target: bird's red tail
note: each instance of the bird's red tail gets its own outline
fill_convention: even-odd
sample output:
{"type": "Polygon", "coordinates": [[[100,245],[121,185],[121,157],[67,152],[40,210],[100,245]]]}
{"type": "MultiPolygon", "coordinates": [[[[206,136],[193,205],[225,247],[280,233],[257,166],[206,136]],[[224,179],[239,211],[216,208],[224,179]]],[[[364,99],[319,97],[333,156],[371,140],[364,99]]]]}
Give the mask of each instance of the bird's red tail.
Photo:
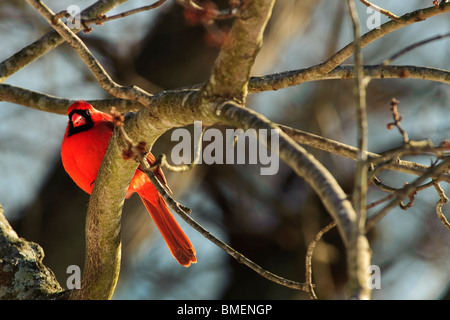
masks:
{"type": "Polygon", "coordinates": [[[156,200],[154,196],[150,198],[155,200],[152,202],[146,199],[143,190],[139,190],[138,193],[140,197],[167,244],[171,253],[180,264],[186,267],[190,266],[191,263],[196,263],[197,261],[194,248],[189,240],[171,213],[163,197],[158,193],[156,200]]]}

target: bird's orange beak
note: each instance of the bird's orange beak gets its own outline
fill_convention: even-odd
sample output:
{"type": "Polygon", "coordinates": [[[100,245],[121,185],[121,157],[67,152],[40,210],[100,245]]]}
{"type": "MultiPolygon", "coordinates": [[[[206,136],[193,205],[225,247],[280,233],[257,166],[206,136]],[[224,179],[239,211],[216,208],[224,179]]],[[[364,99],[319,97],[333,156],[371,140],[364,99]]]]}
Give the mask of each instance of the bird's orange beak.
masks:
{"type": "Polygon", "coordinates": [[[76,113],[74,113],[71,118],[72,124],[73,122],[73,127],[78,127],[86,124],[87,123],[85,118],[81,115],[76,113]]]}

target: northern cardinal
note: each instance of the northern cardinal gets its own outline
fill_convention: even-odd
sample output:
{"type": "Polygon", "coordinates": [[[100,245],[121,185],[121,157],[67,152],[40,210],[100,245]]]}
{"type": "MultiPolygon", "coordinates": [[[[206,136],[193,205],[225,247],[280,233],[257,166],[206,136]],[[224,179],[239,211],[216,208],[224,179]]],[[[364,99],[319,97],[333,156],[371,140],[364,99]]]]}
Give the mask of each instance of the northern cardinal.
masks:
{"type": "MultiPolygon", "coordinates": [[[[62,162],[66,171],[78,186],[87,193],[91,194],[102,160],[106,152],[113,130],[112,116],[97,110],[91,105],[84,101],[77,101],[68,108],[67,112],[69,119],[62,144],[61,153],[62,162]]],[[[137,192],[163,237],[171,253],[180,264],[187,267],[192,263],[196,263],[195,249],[172,215],[164,199],[155,188],[145,173],[138,168],[135,173],[129,186],[126,197],[130,197],[132,193],[137,192]]],[[[163,185],[167,185],[163,172],[159,167],[154,172],[163,185]]],[[[155,158],[149,151],[147,158],[150,165],[154,163],[155,158]]]]}

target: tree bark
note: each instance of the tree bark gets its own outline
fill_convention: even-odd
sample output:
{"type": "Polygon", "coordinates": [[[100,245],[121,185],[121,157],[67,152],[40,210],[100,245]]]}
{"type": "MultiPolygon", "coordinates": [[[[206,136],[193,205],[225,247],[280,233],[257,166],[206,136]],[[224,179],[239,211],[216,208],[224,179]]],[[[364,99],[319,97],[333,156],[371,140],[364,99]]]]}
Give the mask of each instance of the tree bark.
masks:
{"type": "Polygon", "coordinates": [[[9,299],[26,300],[55,299],[64,297],[65,292],[56,279],[52,271],[46,267],[42,262],[44,255],[43,249],[37,244],[21,238],[16,233],[5,218],[2,206],[0,204],[0,299],[9,299]]]}

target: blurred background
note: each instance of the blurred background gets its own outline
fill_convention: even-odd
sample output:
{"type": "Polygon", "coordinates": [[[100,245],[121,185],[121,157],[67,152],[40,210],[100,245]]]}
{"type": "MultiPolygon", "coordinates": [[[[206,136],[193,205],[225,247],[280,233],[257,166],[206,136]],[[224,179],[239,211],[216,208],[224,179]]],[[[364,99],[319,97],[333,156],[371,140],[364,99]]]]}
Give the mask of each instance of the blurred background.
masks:
{"type": "MultiPolygon", "coordinates": [[[[281,162],[279,172],[272,176],[260,176],[258,165],[200,165],[190,172],[178,174],[165,172],[176,199],[193,209],[192,217],[212,233],[265,269],[292,280],[304,282],[304,265],[306,248],[317,232],[332,220],[308,185],[281,162]]],[[[70,179],[62,167],[59,152],[67,120],[65,116],[51,114],[0,101],[0,200],[7,218],[21,237],[40,243],[45,252],[44,263],[53,270],[62,285],[66,283],[68,265],[84,265],[84,221],[88,198],[70,179]]],[[[197,251],[198,263],[188,268],[180,267],[170,254],[139,199],[134,196],[125,203],[123,211],[123,250],[122,269],[114,299],[308,299],[307,295],[270,282],[237,262],[178,218],[197,251]]],[[[152,93],[191,85],[206,81],[219,48],[204,27],[187,22],[180,6],[168,1],[162,8],[96,26],[92,32],[80,36],[113,78],[123,85],[137,85],[152,93]]],[[[433,190],[418,193],[413,207],[407,211],[393,210],[369,233],[374,263],[381,268],[381,288],[373,291],[373,299],[450,299],[450,234],[436,217],[435,208],[438,197],[433,190]]],[[[352,30],[344,1],[278,0],[265,36],[264,45],[253,70],[255,76],[312,66],[324,60],[352,40],[352,30]]],[[[431,139],[436,145],[450,136],[450,87],[444,84],[409,79],[371,80],[367,93],[369,120],[369,150],[379,152],[401,145],[402,139],[396,130],[386,130],[386,124],[392,120],[389,103],[394,96],[400,101],[399,111],[403,117],[402,125],[412,139],[431,139]]],[[[274,121],[346,143],[356,145],[351,80],[332,80],[307,83],[291,88],[248,96],[248,106],[274,121]]],[[[68,45],[62,45],[10,77],[5,83],[57,96],[74,99],[100,99],[106,96],[82,62],[68,45]]],[[[48,24],[30,7],[22,1],[0,1],[0,62],[50,31],[48,24]]],[[[332,229],[317,245],[313,258],[313,278],[319,299],[343,299],[346,280],[345,254],[337,231],[332,229]]],[[[446,14],[403,28],[376,41],[363,50],[364,64],[377,64],[409,45],[427,38],[450,32],[450,18],[446,14]]],[[[416,49],[393,63],[450,69],[450,42],[448,38],[416,49]]],[[[354,162],[313,149],[308,149],[331,171],[346,192],[352,193],[354,162]]],[[[431,0],[380,0],[375,3],[399,15],[433,5],[431,0]]],[[[415,177],[386,171],[379,177],[388,185],[398,188],[415,177]]],[[[153,150],[153,154],[169,153],[172,144],[169,131],[159,139],[153,150]]],[[[131,0],[107,14],[112,15],[150,3],[131,0]]],[[[73,1],[49,0],[45,3],[56,12],[66,9],[73,1]]],[[[362,31],[367,32],[366,21],[372,15],[357,1],[362,31]]],[[[387,194],[369,189],[369,203],[387,194]]],[[[430,165],[431,157],[415,157],[408,159],[430,165]]],[[[76,4],[83,9],[96,1],[79,0],[76,4]]],[[[225,31],[231,21],[219,21],[216,26],[225,31]]],[[[226,7],[228,1],[215,1],[220,8],[226,7]]],[[[441,184],[449,196],[450,188],[441,184]]],[[[450,209],[443,207],[448,217],[450,209]]]]}

